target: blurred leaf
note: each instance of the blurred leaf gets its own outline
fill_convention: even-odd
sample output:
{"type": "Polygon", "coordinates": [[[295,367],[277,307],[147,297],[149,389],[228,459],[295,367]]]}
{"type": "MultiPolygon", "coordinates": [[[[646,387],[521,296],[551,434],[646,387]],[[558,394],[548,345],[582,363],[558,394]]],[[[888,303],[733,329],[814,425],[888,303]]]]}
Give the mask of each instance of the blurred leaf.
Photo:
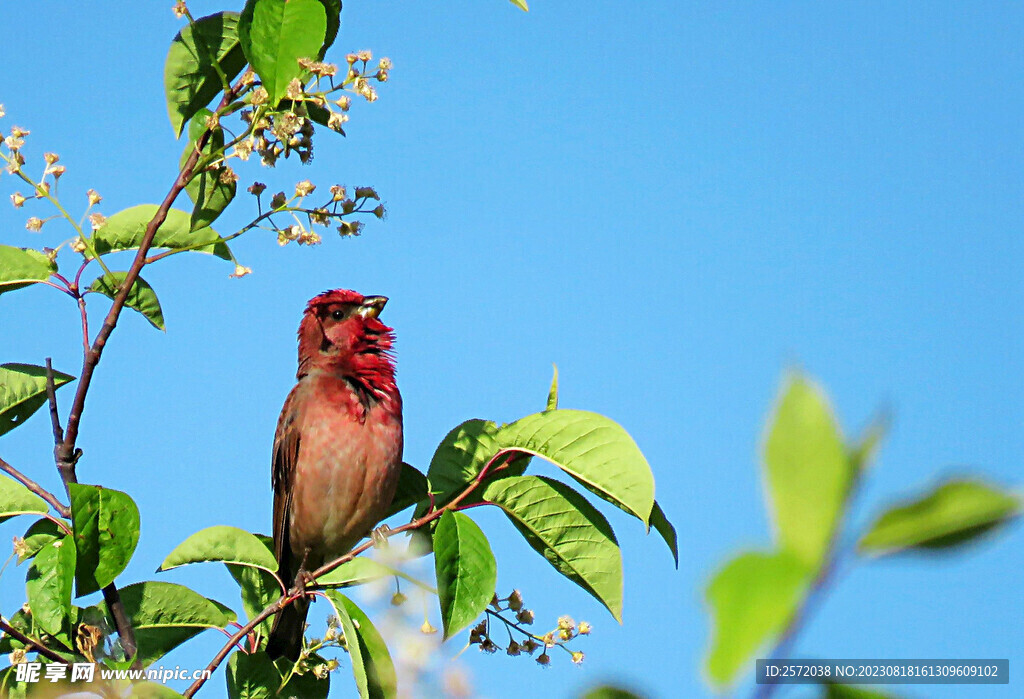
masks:
{"type": "MultiPolygon", "coordinates": [[[[25,364],[9,363],[0,365],[0,435],[5,434],[24,422],[40,407],[47,402],[46,392],[47,374],[45,367],[25,364]]],[[[57,389],[75,379],[73,376],[54,371],[54,384],[57,389]]]]}
{"type": "Polygon", "coordinates": [[[428,484],[426,476],[421,472],[407,463],[402,463],[398,484],[390,507],[383,520],[388,518],[407,508],[424,500],[428,497],[428,484]]]}
{"type": "Polygon", "coordinates": [[[332,605],[344,631],[353,671],[360,697],[364,699],[390,698],[397,696],[397,678],[393,664],[385,642],[365,613],[346,596],[334,590],[326,590],[325,594],[332,605]]]}
{"type": "Polygon", "coordinates": [[[877,518],[859,542],[859,551],[880,555],[910,549],[945,549],[969,542],[1021,513],[1022,503],[1020,498],[998,487],[975,480],[952,480],[940,485],[924,496],[910,500],[889,509],[877,518]]]}
{"type": "Polygon", "coordinates": [[[29,569],[26,581],[27,598],[35,623],[46,632],[53,635],[64,633],[70,630],[69,620],[72,607],[72,592],[75,568],[75,548],[72,542],[65,538],[45,544],[35,557],[29,569]]]}
{"type": "Polygon", "coordinates": [[[889,430],[890,420],[887,413],[882,413],[875,417],[863,432],[855,444],[848,448],[851,473],[851,482],[858,477],[871,466],[889,430]]]}
{"type": "Polygon", "coordinates": [[[230,82],[245,66],[246,60],[238,40],[237,32],[238,14],[233,12],[221,12],[198,19],[195,23],[184,27],[172,41],[165,64],[164,81],[168,112],[176,136],[180,136],[186,122],[222,91],[222,84],[214,66],[215,59],[230,82]]]}
{"type": "Polygon", "coordinates": [[[678,558],[677,536],[675,528],[668,520],[659,504],[655,502],[651,514],[650,523],[661,536],[670,549],[674,559],[676,569],[678,569],[679,556],[678,558]]]}
{"type": "Polygon", "coordinates": [[[98,486],[72,483],[68,487],[70,493],[74,539],[77,552],[76,583],[78,597],[100,590],[113,582],[128,564],[138,542],[140,522],[138,508],[130,496],[123,492],[98,486]]]}
{"type": "Polygon", "coordinates": [[[603,685],[589,689],[580,696],[580,699],[642,699],[641,695],[620,687],[608,685],[603,685]]]}
{"type": "MultiPolygon", "coordinates": [[[[208,167],[201,171],[194,171],[192,177],[186,185],[186,192],[194,204],[189,227],[194,231],[209,226],[216,220],[235,197],[238,184],[232,179],[222,181],[221,176],[227,169],[222,165],[215,167],[208,167]]],[[[209,129],[206,119],[214,114],[209,109],[203,108],[189,121],[189,140],[179,161],[179,169],[184,168],[186,162],[196,148],[197,143],[209,129]]],[[[223,151],[225,143],[223,129],[219,127],[212,129],[200,156],[206,157],[215,151],[223,151]]]]}
{"type": "MultiPolygon", "coordinates": [[[[126,299],[126,306],[142,314],[156,329],[165,330],[164,319],[159,301],[152,287],[142,278],[138,277],[126,299]]],[[[112,299],[116,296],[127,276],[127,272],[113,272],[109,275],[104,275],[94,280],[90,287],[91,291],[98,292],[112,299]]]]}
{"type": "Polygon", "coordinates": [[[133,683],[131,687],[130,699],[173,699],[182,697],[183,696],[166,686],[156,682],[142,681],[133,683]]]}
{"type": "Polygon", "coordinates": [[[529,8],[526,0],[510,0],[510,2],[520,9],[525,12],[529,12],[529,8]]]}
{"type": "Polygon", "coordinates": [[[549,411],[558,409],[558,370],[557,365],[553,365],[553,375],[551,384],[549,391],[546,408],[549,411]]]}
{"type": "Polygon", "coordinates": [[[606,519],[580,494],[565,484],[544,477],[522,476],[502,479],[490,483],[485,490],[484,499],[500,507],[532,547],[563,575],[583,588],[606,606],[621,624],[622,604],[622,569],[621,554],[614,534],[606,519]]]}
{"type": "Polygon", "coordinates": [[[202,562],[222,562],[257,567],[273,573],[278,570],[278,564],[272,551],[255,535],[238,528],[224,525],[216,525],[196,532],[176,547],[164,560],[157,572],[165,571],[179,566],[202,562]]]}
{"type": "Polygon", "coordinates": [[[317,585],[325,587],[333,587],[340,588],[356,586],[364,584],[387,577],[398,577],[411,583],[432,594],[437,594],[436,590],[429,585],[415,578],[396,568],[365,556],[358,556],[317,579],[317,585]]]}
{"type": "Polygon", "coordinates": [[[822,690],[821,695],[823,699],[895,699],[896,695],[881,691],[855,685],[835,684],[825,684],[820,686],[822,690]]]}
{"type": "Polygon", "coordinates": [[[246,58],[260,78],[270,97],[269,104],[274,107],[285,96],[289,83],[304,72],[297,62],[301,58],[318,59],[327,38],[328,20],[325,5],[318,0],[247,0],[239,21],[238,33],[246,58]]]}
{"type": "MultiPolygon", "coordinates": [[[[123,210],[109,217],[106,222],[94,235],[94,244],[97,254],[103,255],[109,252],[137,249],[142,240],[148,226],[159,208],[155,205],[145,204],[123,210]]],[[[211,228],[191,229],[191,215],[184,211],[172,208],[168,212],[164,223],[157,229],[151,248],[180,249],[203,243],[205,244],[193,251],[211,254],[229,261],[231,257],[227,244],[219,240],[219,235],[211,228]]]]}
{"type": "Polygon", "coordinates": [[[479,527],[464,513],[447,511],[442,515],[434,535],[435,568],[444,633],[444,639],[448,639],[471,624],[483,613],[495,594],[497,570],[494,557],[486,537],[479,527]]]}
{"type": "Polygon", "coordinates": [[[0,523],[12,516],[23,514],[44,514],[48,512],[48,505],[44,500],[30,491],[23,484],[5,476],[0,476],[0,523]]]}
{"type": "Polygon", "coordinates": [[[18,289],[33,283],[47,280],[53,272],[57,272],[57,265],[41,252],[31,249],[0,245],[0,294],[18,289]]]}
{"type": "Polygon", "coordinates": [[[19,564],[30,558],[34,557],[45,545],[61,539],[64,535],[53,521],[42,517],[32,524],[24,535],[24,552],[20,554],[18,560],[19,564]]]}
{"type": "Polygon", "coordinates": [[[574,410],[555,410],[530,415],[500,428],[495,438],[503,450],[518,451],[543,457],[556,465],[590,490],[637,517],[648,526],[654,502],[654,478],[646,459],[630,435],[619,425],[610,419],[596,413],[574,410]]]}
{"type": "Polygon", "coordinates": [[[207,628],[223,628],[237,619],[234,612],[220,604],[204,597],[184,586],[171,583],[150,581],[137,583],[120,588],[119,592],[125,611],[135,630],[139,650],[138,657],[143,666],[148,666],[179,645],[207,628]]]}
{"type": "Polygon", "coordinates": [[[229,659],[226,675],[228,695],[231,699],[271,699],[277,696],[276,692],[282,681],[281,676],[274,664],[264,651],[254,653],[234,652],[229,659]]]}
{"type": "Polygon", "coordinates": [[[718,571],[708,583],[706,598],[713,616],[711,649],[707,661],[707,672],[716,685],[727,685],[735,680],[754,654],[781,631],[794,614],[809,585],[809,571],[795,554],[788,550],[772,553],[751,552],[739,555],[718,571]]]}
{"type": "Polygon", "coordinates": [[[842,437],[822,389],[801,374],[791,373],[782,387],[769,427],[764,452],[764,459],[769,497],[774,506],[777,536],[782,546],[793,551],[809,566],[818,566],[831,540],[843,506],[850,478],[850,470],[842,437]]]}

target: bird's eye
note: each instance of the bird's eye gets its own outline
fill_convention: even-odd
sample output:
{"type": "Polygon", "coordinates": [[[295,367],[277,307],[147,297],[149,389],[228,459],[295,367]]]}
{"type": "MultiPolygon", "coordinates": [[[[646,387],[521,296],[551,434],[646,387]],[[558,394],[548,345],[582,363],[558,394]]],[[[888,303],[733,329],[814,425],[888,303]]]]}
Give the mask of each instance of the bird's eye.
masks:
{"type": "Polygon", "coordinates": [[[338,309],[331,312],[331,316],[334,320],[339,321],[344,319],[346,314],[344,310],[338,309]]]}

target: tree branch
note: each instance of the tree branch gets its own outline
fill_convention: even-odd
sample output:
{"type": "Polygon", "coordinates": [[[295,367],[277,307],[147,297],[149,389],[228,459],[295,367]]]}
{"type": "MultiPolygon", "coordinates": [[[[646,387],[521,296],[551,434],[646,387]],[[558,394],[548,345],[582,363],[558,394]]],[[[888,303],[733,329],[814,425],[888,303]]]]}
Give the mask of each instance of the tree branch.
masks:
{"type": "MultiPolygon", "coordinates": [[[[211,133],[208,129],[200,137],[195,148],[186,160],[170,189],[147,226],[134,259],[90,348],[86,336],[82,370],[63,437],[55,447],[55,457],[58,469],[70,497],[70,484],[77,483],[76,464],[80,451],[75,449],[85,402],[94,373],[106,344],[115,327],[133,286],[138,279],[157,231],[164,222],[173,203],[190,180],[203,148],[211,133]]],[[[137,658],[137,645],[133,628],[126,614],[115,584],[112,583],[103,589],[104,598],[111,613],[123,648],[128,657],[136,656],[132,669],[143,669],[137,658]]],[[[226,91],[218,107],[218,111],[228,105],[241,85],[241,80],[235,87],[226,91]]],[[[80,303],[83,319],[83,329],[87,327],[84,309],[80,303]]]]}
{"type": "Polygon", "coordinates": [[[13,627],[0,616],[0,629],[6,634],[30,647],[40,654],[53,661],[59,663],[67,663],[66,659],[54,651],[48,648],[40,642],[24,634],[13,627]]]}
{"type": "Polygon", "coordinates": [[[0,459],[0,470],[2,470],[21,483],[32,492],[44,500],[59,513],[64,517],[70,517],[70,509],[59,501],[55,495],[44,488],[30,478],[19,471],[1,458],[0,459]]]}
{"type": "MultiPolygon", "coordinates": [[[[207,667],[204,676],[208,678],[219,666],[231,651],[234,646],[262,621],[276,614],[306,594],[306,590],[297,585],[279,598],[231,636],[207,667]]],[[[445,511],[453,510],[479,486],[499,457],[507,453],[503,451],[495,455],[460,494],[444,506],[406,524],[391,530],[388,536],[417,529],[442,516],[445,511]]],[[[325,564],[312,573],[312,578],[316,579],[326,574],[371,548],[374,544],[371,539],[336,559],[325,564]]],[[[194,682],[182,695],[187,698],[192,697],[207,680],[203,677],[194,682]]]]}

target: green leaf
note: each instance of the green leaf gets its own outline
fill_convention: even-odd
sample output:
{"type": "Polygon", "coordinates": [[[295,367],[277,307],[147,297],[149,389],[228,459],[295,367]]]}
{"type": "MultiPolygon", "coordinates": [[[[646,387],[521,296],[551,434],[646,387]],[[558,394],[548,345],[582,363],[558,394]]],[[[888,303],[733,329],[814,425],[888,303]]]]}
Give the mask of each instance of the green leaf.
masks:
{"type": "Polygon", "coordinates": [[[246,60],[237,36],[238,13],[222,12],[198,19],[194,24],[184,27],[173,40],[165,63],[164,81],[168,112],[176,136],[180,136],[187,121],[210,102],[222,89],[222,84],[214,66],[214,60],[218,63],[229,81],[239,74],[245,65],[246,60]]]}
{"type": "Polygon", "coordinates": [[[471,419],[459,425],[449,432],[438,446],[432,458],[427,475],[437,505],[440,506],[465,489],[480,471],[501,448],[497,440],[498,428],[493,422],[476,419],[471,419]]]}
{"type": "Polygon", "coordinates": [[[236,616],[231,610],[216,602],[204,597],[184,586],[171,583],[150,581],[137,583],[119,589],[119,593],[125,611],[135,630],[139,649],[138,658],[144,666],[148,666],[171,650],[207,628],[223,628],[236,620],[236,616]]]}
{"type": "Polygon", "coordinates": [[[69,487],[71,503],[73,528],[77,553],[76,581],[78,597],[100,590],[110,584],[126,567],[138,543],[140,522],[138,508],[130,496],[123,492],[99,486],[71,483],[69,487]]]}
{"type": "Polygon", "coordinates": [[[442,515],[434,534],[435,567],[444,633],[444,639],[448,639],[471,624],[483,613],[495,594],[497,574],[495,560],[486,537],[480,528],[466,514],[448,511],[442,515]]]}
{"type": "Polygon", "coordinates": [[[44,545],[35,557],[29,569],[26,582],[27,598],[36,624],[46,632],[53,635],[61,634],[70,630],[69,620],[72,608],[72,591],[75,568],[75,548],[72,541],[65,538],[44,545]]]}
{"type": "Polygon", "coordinates": [[[232,699],[270,699],[277,696],[276,691],[283,680],[273,662],[265,652],[261,651],[256,653],[249,654],[242,652],[235,652],[230,656],[227,669],[226,676],[228,695],[232,699]]]}
{"type": "MultiPolygon", "coordinates": [[[[4,616],[4,620],[13,628],[30,637],[34,632],[32,626],[33,622],[31,616],[25,613],[24,608],[19,608],[12,616],[4,616]]],[[[25,647],[25,644],[8,634],[5,633],[0,636],[0,653],[7,654],[16,649],[25,647]]]]}
{"type": "Polygon", "coordinates": [[[734,681],[755,652],[780,632],[793,615],[809,584],[809,572],[799,557],[788,550],[772,553],[744,553],[733,559],[713,576],[707,587],[706,596],[713,617],[711,649],[707,661],[707,673],[716,685],[725,685],[734,681]]]}
{"type": "MultiPolygon", "coordinates": [[[[138,277],[132,287],[126,299],[126,306],[140,313],[157,329],[164,330],[164,319],[159,301],[152,287],[142,278],[138,277]]],[[[89,290],[96,292],[113,299],[119,291],[127,276],[127,272],[113,272],[108,275],[104,274],[93,281],[89,290]]]]}
{"type": "MultiPolygon", "coordinates": [[[[221,214],[235,197],[238,184],[232,179],[221,181],[221,175],[227,170],[223,165],[193,172],[192,177],[186,185],[186,191],[194,206],[190,221],[190,228],[194,231],[210,226],[221,214]]],[[[206,123],[207,118],[213,114],[209,109],[203,108],[189,121],[189,141],[184,150],[180,159],[179,168],[184,168],[186,162],[196,148],[197,143],[209,129],[206,123]]],[[[208,156],[215,151],[223,151],[225,143],[223,130],[219,126],[212,130],[201,152],[202,157],[208,156]]]]}
{"type": "Polygon", "coordinates": [[[157,571],[165,571],[179,566],[202,562],[223,562],[260,568],[272,573],[278,571],[278,564],[273,554],[263,542],[255,535],[235,527],[220,525],[206,528],[192,535],[176,547],[165,559],[157,571]]]}
{"type": "Polygon", "coordinates": [[[341,0],[319,0],[324,4],[326,15],[326,33],[323,45],[318,57],[322,59],[326,53],[327,49],[335,43],[340,27],[340,13],[342,8],[342,4],[341,0]]]}
{"type": "Polygon", "coordinates": [[[53,272],[57,272],[57,265],[41,252],[33,249],[0,245],[0,294],[18,289],[33,283],[47,280],[53,272]]]}
{"type": "Polygon", "coordinates": [[[24,548],[18,559],[19,564],[37,555],[43,547],[62,538],[64,534],[51,519],[41,518],[32,524],[23,536],[24,548]]]}
{"type": "Polygon", "coordinates": [[[527,416],[499,429],[496,439],[502,449],[529,453],[549,460],[590,490],[648,524],[654,501],[654,478],[646,459],[629,434],[611,419],[595,413],[575,410],[553,410],[527,416]]]}
{"type": "MultiPolygon", "coordinates": [[[[46,393],[47,373],[45,368],[33,365],[13,363],[0,365],[0,435],[5,434],[24,422],[40,407],[46,403],[47,399],[46,393]]],[[[73,376],[54,371],[54,384],[57,389],[75,379],[73,376]]]]}
{"type": "Polygon", "coordinates": [[[396,571],[391,567],[364,556],[358,556],[317,579],[317,584],[326,587],[349,587],[363,584],[394,575],[396,571]]]}
{"type": "Polygon", "coordinates": [[[842,510],[850,481],[850,469],[841,433],[823,391],[808,378],[793,372],[785,381],[769,424],[764,452],[764,464],[769,498],[774,507],[776,532],[780,544],[796,553],[809,567],[818,566],[831,540],[842,510]]]}
{"type": "Polygon", "coordinates": [[[365,613],[346,596],[335,590],[328,590],[324,593],[332,605],[344,631],[353,671],[361,699],[389,698],[397,696],[397,678],[393,664],[385,642],[365,613]]]}
{"type": "Polygon", "coordinates": [[[621,554],[614,534],[606,519],[580,494],[565,484],[544,477],[522,476],[502,479],[489,483],[484,494],[484,500],[499,506],[532,547],[563,575],[583,588],[606,606],[621,624],[623,583],[621,554]]]}
{"type": "MultiPolygon", "coordinates": [[[[192,232],[190,214],[173,208],[168,211],[166,219],[157,231],[152,244],[152,249],[182,249],[194,245],[203,244],[194,251],[211,254],[229,261],[231,256],[227,245],[212,228],[202,228],[192,232]]],[[[146,204],[129,208],[112,215],[95,234],[93,241],[97,254],[101,255],[114,251],[137,249],[150,222],[156,214],[158,206],[146,204]]]]}
{"type": "Polygon", "coordinates": [[[859,548],[862,552],[880,555],[912,549],[946,549],[970,542],[987,532],[1021,514],[1022,504],[1021,498],[996,486],[976,480],[948,480],[923,496],[906,501],[889,509],[877,518],[859,542],[859,548]]]}
{"type": "Polygon", "coordinates": [[[529,12],[529,8],[526,0],[510,0],[510,2],[520,9],[525,12],[529,12]]]}
{"type": "Polygon", "coordinates": [[[285,96],[289,83],[304,73],[297,61],[301,58],[319,58],[327,36],[328,23],[325,5],[318,0],[247,0],[239,21],[238,33],[246,58],[260,78],[270,97],[269,104],[274,107],[285,96]]]}
{"type": "Polygon", "coordinates": [[[553,376],[547,400],[546,411],[552,411],[558,409],[558,370],[557,365],[553,365],[553,376]]]}
{"type": "Polygon", "coordinates": [[[43,499],[30,491],[21,483],[5,476],[0,476],[0,523],[12,516],[23,514],[44,514],[48,512],[48,505],[43,499]]]}
{"type": "Polygon", "coordinates": [[[655,502],[651,515],[650,523],[661,536],[670,549],[674,559],[676,569],[678,569],[679,556],[678,558],[677,536],[675,528],[668,520],[659,504],[655,502]]]}
{"type": "Polygon", "coordinates": [[[421,472],[407,463],[403,463],[400,472],[397,488],[390,507],[384,519],[388,518],[411,506],[427,499],[428,495],[428,484],[426,476],[421,472]]]}
{"type": "MultiPolygon", "coordinates": [[[[248,619],[252,619],[259,615],[267,606],[279,598],[283,594],[280,586],[273,575],[264,569],[243,565],[227,563],[226,567],[233,578],[239,586],[243,609],[248,619]]],[[[271,626],[271,618],[260,623],[257,630],[263,638],[268,637],[271,626]]]]}

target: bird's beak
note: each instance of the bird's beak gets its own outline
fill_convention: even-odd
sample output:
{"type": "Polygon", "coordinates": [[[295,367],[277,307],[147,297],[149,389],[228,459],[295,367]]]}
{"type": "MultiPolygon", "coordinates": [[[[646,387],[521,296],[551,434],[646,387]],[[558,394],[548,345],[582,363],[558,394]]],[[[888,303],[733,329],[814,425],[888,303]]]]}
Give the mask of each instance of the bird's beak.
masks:
{"type": "Polygon", "coordinates": [[[365,318],[377,318],[383,309],[388,300],[386,296],[370,296],[365,298],[357,313],[365,318]]]}

